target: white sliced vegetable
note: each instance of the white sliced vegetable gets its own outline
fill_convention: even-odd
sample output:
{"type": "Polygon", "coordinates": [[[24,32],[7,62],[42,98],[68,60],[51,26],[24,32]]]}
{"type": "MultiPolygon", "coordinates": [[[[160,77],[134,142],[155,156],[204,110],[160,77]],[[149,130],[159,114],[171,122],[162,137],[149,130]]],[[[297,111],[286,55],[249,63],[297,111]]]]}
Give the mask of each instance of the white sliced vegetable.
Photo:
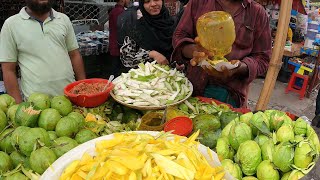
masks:
{"type": "Polygon", "coordinates": [[[134,72],[137,74],[135,75],[145,76],[145,75],[144,71],[140,71],[137,69],[133,69],[133,73],[134,72]]]}
{"type": "Polygon", "coordinates": [[[131,90],[133,94],[134,93],[140,94],[145,93],[141,90],[131,90]]]}
{"type": "Polygon", "coordinates": [[[176,77],[176,79],[174,80],[178,81],[182,81],[184,79],[181,77],[176,77]]]}
{"type": "Polygon", "coordinates": [[[178,90],[168,99],[172,101],[173,100],[176,98],[180,91],[181,90],[178,90]]]}
{"type": "Polygon", "coordinates": [[[143,93],[150,95],[156,91],[154,90],[142,89],[143,93]]]}
{"type": "Polygon", "coordinates": [[[174,76],[176,74],[177,70],[175,67],[172,71],[171,69],[170,72],[169,76],[174,76]]]}
{"type": "Polygon", "coordinates": [[[148,61],[145,65],[145,73],[148,77],[150,74],[150,65],[151,65],[148,61]]]}
{"type": "Polygon", "coordinates": [[[169,71],[166,70],[162,68],[157,65],[153,65],[153,67],[167,74],[169,74],[169,71]]]}
{"type": "Polygon", "coordinates": [[[127,73],[123,73],[115,82],[114,80],[115,87],[113,91],[117,98],[125,103],[130,104],[137,106],[158,106],[176,102],[184,98],[190,91],[189,86],[189,82],[184,74],[174,69],[167,70],[167,67],[162,66],[158,64],[154,61],[150,63],[140,64],[137,69],[132,69],[127,73]],[[144,79],[144,81],[136,79],[144,79]]]}
{"type": "Polygon", "coordinates": [[[136,106],[147,106],[151,104],[148,102],[134,102],[133,105],[136,106]]]}
{"type": "Polygon", "coordinates": [[[159,96],[155,96],[154,98],[158,100],[164,99],[165,100],[169,99],[170,97],[170,95],[161,95],[159,96]]]}
{"type": "Polygon", "coordinates": [[[127,83],[127,85],[135,88],[138,89],[140,88],[138,83],[134,82],[133,80],[129,80],[125,82],[126,85],[127,83]]]}
{"type": "Polygon", "coordinates": [[[141,94],[140,98],[144,99],[144,100],[153,104],[157,106],[161,105],[160,104],[160,103],[157,99],[153,98],[149,95],[145,94],[141,94]]]}
{"type": "Polygon", "coordinates": [[[122,91],[118,91],[117,94],[119,96],[136,97],[139,97],[141,95],[139,94],[133,93],[129,90],[120,90],[122,91]]]}
{"type": "Polygon", "coordinates": [[[154,96],[160,94],[159,91],[153,91],[155,92],[151,93],[151,96],[154,96]]]}
{"type": "Polygon", "coordinates": [[[187,108],[190,108],[195,114],[197,112],[195,107],[190,103],[189,103],[187,99],[184,103],[189,107],[187,108]]]}
{"type": "Polygon", "coordinates": [[[159,80],[158,76],[157,78],[155,78],[151,81],[150,85],[151,83],[151,86],[155,86],[158,82],[159,80]]]}

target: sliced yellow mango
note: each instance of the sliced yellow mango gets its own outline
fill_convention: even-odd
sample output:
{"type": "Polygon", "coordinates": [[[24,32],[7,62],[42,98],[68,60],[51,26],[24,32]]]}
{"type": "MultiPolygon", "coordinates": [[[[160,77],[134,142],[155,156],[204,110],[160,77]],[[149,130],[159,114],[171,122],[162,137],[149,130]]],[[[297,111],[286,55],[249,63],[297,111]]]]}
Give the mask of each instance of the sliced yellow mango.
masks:
{"type": "Polygon", "coordinates": [[[85,121],[88,122],[93,121],[97,121],[96,116],[94,114],[88,113],[86,117],[85,116],[85,121]]]}
{"type": "MultiPolygon", "coordinates": [[[[189,138],[163,133],[157,138],[146,134],[124,133],[118,133],[114,134],[114,138],[110,140],[104,140],[96,143],[96,155],[94,156],[85,153],[81,159],[70,164],[64,171],[60,179],[67,180],[78,180],[83,179],[98,180],[102,179],[111,180],[178,180],[182,179],[187,180],[192,179],[199,180],[222,179],[225,173],[222,167],[211,167],[206,159],[198,150],[199,142],[196,141],[199,131],[189,138]],[[170,136],[170,140],[166,139],[170,136]]],[[[212,161],[213,159],[210,148],[206,150],[212,161]]]]}
{"type": "Polygon", "coordinates": [[[73,161],[64,171],[61,177],[60,176],[60,180],[65,180],[71,177],[77,169],[78,166],[80,162],[80,160],[75,160],[77,161],[73,161]]]}
{"type": "Polygon", "coordinates": [[[153,157],[154,157],[155,161],[159,167],[163,168],[165,172],[179,178],[184,178],[188,180],[190,180],[194,179],[195,173],[190,170],[189,170],[182,166],[172,161],[161,155],[154,153],[150,155],[153,157]]]}

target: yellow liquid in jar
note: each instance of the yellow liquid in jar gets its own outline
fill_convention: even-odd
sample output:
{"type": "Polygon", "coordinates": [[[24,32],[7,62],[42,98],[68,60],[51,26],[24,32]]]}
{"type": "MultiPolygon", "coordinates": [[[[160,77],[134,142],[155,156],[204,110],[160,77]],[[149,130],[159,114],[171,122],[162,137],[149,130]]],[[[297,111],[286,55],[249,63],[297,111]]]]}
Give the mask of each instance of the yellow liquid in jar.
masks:
{"type": "Polygon", "coordinates": [[[222,58],[226,55],[230,53],[232,49],[232,45],[235,40],[235,27],[234,22],[230,14],[226,12],[220,11],[212,11],[201,16],[197,21],[196,27],[198,35],[200,40],[200,44],[206,49],[211,52],[215,54],[215,60],[218,56],[222,58]]]}

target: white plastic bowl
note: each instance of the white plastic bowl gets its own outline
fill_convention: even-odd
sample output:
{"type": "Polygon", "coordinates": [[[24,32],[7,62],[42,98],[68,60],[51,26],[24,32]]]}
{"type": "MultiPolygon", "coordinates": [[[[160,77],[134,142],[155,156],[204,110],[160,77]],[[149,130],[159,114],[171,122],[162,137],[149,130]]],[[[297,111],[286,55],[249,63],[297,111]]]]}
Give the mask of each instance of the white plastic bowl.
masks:
{"type": "MultiPolygon", "coordinates": [[[[109,140],[114,138],[113,134],[109,135],[108,135],[97,138],[80,145],[66,153],[54,162],[51,167],[48,168],[42,175],[40,179],[41,180],[59,180],[59,178],[62,174],[65,168],[73,161],[81,159],[84,153],[86,152],[91,155],[93,156],[95,153],[95,146],[96,142],[103,140],[109,140]]],[[[211,151],[213,156],[213,162],[211,159],[208,153],[207,152],[207,147],[201,144],[198,148],[198,149],[204,156],[211,166],[215,167],[217,166],[221,166],[221,164],[216,153],[213,151],[211,151]]],[[[154,136],[157,136],[159,132],[155,131],[133,131],[134,133],[147,134],[154,136]]],[[[230,174],[226,172],[226,174],[224,178],[227,180],[231,180],[233,179],[231,175],[230,174]]]]}

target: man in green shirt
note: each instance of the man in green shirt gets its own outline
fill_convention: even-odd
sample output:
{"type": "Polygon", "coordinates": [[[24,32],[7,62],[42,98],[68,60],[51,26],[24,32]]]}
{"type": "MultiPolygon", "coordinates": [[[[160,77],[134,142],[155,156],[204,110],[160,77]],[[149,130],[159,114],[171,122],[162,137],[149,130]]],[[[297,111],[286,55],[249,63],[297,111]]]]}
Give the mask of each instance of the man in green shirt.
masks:
{"type": "Polygon", "coordinates": [[[84,66],[75,35],[71,22],[67,16],[52,9],[52,0],[26,0],[27,6],[21,9],[20,13],[10,17],[5,22],[0,33],[0,60],[2,67],[4,83],[8,94],[12,96],[19,103],[23,100],[19,88],[16,72],[16,65],[19,65],[21,72],[21,92],[26,99],[32,92],[40,92],[52,95],[62,95],[64,86],[76,80],[80,80],[85,78],[84,66]]]}

